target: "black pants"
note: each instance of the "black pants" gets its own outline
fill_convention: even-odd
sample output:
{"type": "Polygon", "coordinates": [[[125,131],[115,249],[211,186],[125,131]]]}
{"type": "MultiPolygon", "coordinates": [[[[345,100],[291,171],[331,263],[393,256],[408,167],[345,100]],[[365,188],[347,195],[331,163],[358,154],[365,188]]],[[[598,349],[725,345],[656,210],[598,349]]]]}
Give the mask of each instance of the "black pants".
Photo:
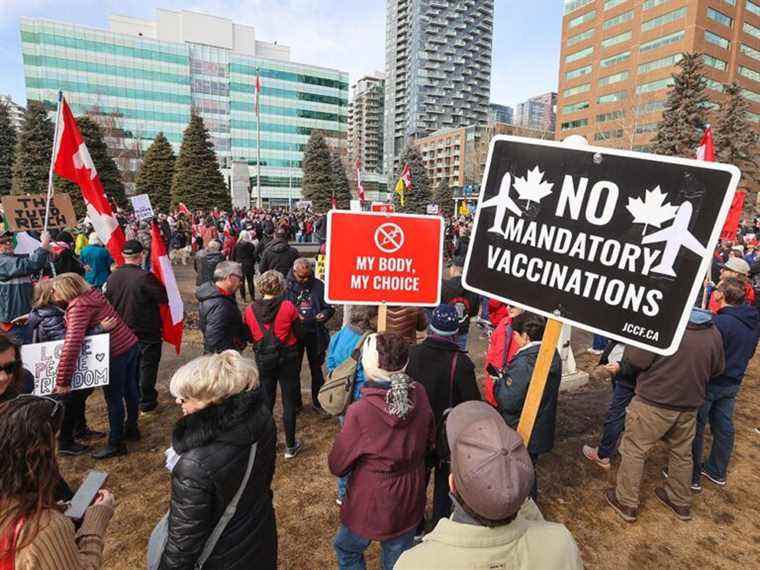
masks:
{"type": "Polygon", "coordinates": [[[244,271],[244,278],[245,279],[241,280],[240,293],[242,301],[245,302],[246,300],[246,286],[248,291],[248,297],[252,302],[255,297],[255,289],[254,282],[255,276],[255,272],[252,268],[250,271],[244,271]]]}
{"type": "Polygon", "coordinates": [[[265,393],[266,402],[270,411],[273,411],[276,398],[277,385],[279,382],[283,411],[283,424],[287,447],[295,447],[296,415],[295,409],[296,403],[296,397],[299,392],[298,371],[298,363],[296,359],[296,350],[291,350],[290,354],[286,354],[277,369],[273,372],[261,372],[260,381],[265,393]]]}
{"type": "Polygon", "coordinates": [[[534,469],[534,480],[532,488],[530,493],[530,497],[535,501],[537,501],[538,491],[537,472],[536,467],[539,456],[539,453],[529,453],[530,458],[532,462],[534,469]]]}
{"type": "Polygon", "coordinates": [[[59,434],[59,444],[62,446],[68,446],[72,444],[74,440],[75,433],[82,430],[86,425],[85,415],[86,401],[94,389],[83,389],[81,390],[73,390],[64,398],[64,415],[61,430],[59,434]]]}
{"type": "Polygon", "coordinates": [[[322,338],[318,333],[307,333],[304,337],[298,344],[298,402],[301,402],[300,371],[302,364],[304,352],[306,352],[310,369],[312,402],[315,407],[319,407],[318,398],[319,389],[324,385],[324,378],[322,370],[322,366],[325,360],[326,350],[327,347],[322,338]]]}
{"type": "Polygon", "coordinates": [[[449,482],[450,466],[449,462],[441,462],[435,467],[434,480],[433,505],[432,522],[434,528],[438,523],[441,518],[447,518],[451,515],[452,505],[449,482]]]}
{"type": "Polygon", "coordinates": [[[162,351],[162,341],[139,341],[139,346],[140,352],[139,361],[140,405],[151,405],[157,403],[157,392],[155,388],[162,351]]]}

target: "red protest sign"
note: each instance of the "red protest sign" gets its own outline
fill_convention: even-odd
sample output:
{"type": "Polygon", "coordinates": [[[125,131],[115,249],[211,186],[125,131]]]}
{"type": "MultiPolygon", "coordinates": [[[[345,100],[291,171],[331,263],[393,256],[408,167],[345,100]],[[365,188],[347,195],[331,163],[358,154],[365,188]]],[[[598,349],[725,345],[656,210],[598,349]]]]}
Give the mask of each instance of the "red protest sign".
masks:
{"type": "Polygon", "coordinates": [[[373,202],[370,207],[372,212],[377,212],[394,213],[394,207],[393,203],[373,202]]]}
{"type": "Polygon", "coordinates": [[[441,217],[403,214],[383,214],[364,212],[333,211],[328,213],[328,232],[325,279],[327,300],[332,303],[412,305],[431,306],[439,303],[442,271],[443,221],[441,217]]]}

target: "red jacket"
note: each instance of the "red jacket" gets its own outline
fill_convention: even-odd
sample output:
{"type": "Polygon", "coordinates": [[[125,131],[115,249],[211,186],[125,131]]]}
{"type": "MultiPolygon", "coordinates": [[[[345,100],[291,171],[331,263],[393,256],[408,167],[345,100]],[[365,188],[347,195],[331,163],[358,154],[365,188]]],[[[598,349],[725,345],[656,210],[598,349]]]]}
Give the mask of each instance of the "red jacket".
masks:
{"type": "Polygon", "coordinates": [[[509,307],[504,303],[497,300],[490,299],[488,302],[489,320],[494,327],[498,326],[504,318],[509,316],[509,307]]]}
{"type": "Polygon", "coordinates": [[[361,391],[362,397],[348,407],[342,430],[337,436],[328,458],[329,470],[336,476],[343,476],[350,472],[347,494],[341,509],[341,522],[353,532],[366,539],[379,540],[392,539],[415,528],[423,518],[426,501],[426,479],[425,456],[433,447],[435,439],[434,419],[425,389],[420,383],[412,382],[409,394],[415,405],[412,411],[403,418],[392,416],[385,411],[386,405],[385,399],[389,384],[367,381],[361,391]]]}
{"type": "MultiPolygon", "coordinates": [[[[293,325],[298,319],[298,313],[292,302],[288,300],[283,300],[273,320],[275,336],[279,339],[282,344],[286,346],[292,346],[297,343],[297,339],[293,331],[293,325]]],[[[244,314],[244,322],[250,332],[251,338],[254,343],[258,343],[263,336],[263,332],[259,328],[257,320],[254,316],[253,311],[253,305],[249,305],[244,314]]],[[[263,322],[266,329],[269,330],[270,326],[263,322]]]]}
{"type": "Polygon", "coordinates": [[[105,318],[116,317],[118,322],[115,328],[109,332],[110,352],[110,358],[114,359],[124,354],[139,341],[132,331],[124,322],[116,311],[98,289],[93,289],[73,299],[68,305],[65,316],[66,332],[58,366],[56,378],[56,384],[60,386],[69,386],[76,367],[76,362],[82,347],[87,331],[95,327],[105,318]]]}

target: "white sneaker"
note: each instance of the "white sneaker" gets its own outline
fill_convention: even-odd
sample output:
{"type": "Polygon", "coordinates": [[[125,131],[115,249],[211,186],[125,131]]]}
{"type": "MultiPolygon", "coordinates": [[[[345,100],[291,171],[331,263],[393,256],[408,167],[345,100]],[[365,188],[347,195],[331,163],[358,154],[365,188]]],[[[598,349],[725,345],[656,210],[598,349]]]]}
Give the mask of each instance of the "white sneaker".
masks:
{"type": "Polygon", "coordinates": [[[586,350],[589,354],[596,355],[600,355],[604,352],[602,350],[590,348],[586,350]]]}
{"type": "Polygon", "coordinates": [[[286,450],[284,456],[285,459],[291,459],[295,457],[302,449],[302,445],[300,441],[296,441],[295,445],[292,447],[286,447],[286,450]]]}
{"type": "Polygon", "coordinates": [[[583,455],[589,460],[595,463],[604,469],[609,470],[610,468],[610,458],[603,458],[599,457],[598,452],[598,448],[587,446],[589,445],[584,445],[582,449],[583,455]]]}

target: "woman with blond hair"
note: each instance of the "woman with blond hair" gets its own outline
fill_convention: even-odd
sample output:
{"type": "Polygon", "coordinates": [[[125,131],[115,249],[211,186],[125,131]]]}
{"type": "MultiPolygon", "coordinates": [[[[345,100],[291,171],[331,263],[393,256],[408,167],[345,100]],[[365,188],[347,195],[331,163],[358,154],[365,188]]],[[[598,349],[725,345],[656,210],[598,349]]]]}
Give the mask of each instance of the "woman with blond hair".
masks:
{"type": "Polygon", "coordinates": [[[179,368],[171,379],[170,390],[183,412],[173,431],[171,449],[167,451],[167,466],[171,471],[171,500],[165,540],[159,540],[160,533],[154,531],[149,552],[149,567],[154,560],[161,560],[156,566],[163,570],[184,568],[275,569],[277,564],[277,537],[271,487],[275,466],[276,429],[259,384],[258,371],[254,364],[232,349],[221,353],[201,356],[179,368]]]}
{"type": "Polygon", "coordinates": [[[109,359],[109,384],[103,387],[108,410],[109,433],[107,446],[92,455],[96,460],[127,454],[126,440],[137,441],[140,437],[138,426],[139,390],[138,381],[138,360],[139,350],[137,338],[99,290],[92,288],[79,274],[65,273],[53,278],[53,300],[65,309],[67,326],[57,371],[55,393],[65,395],[71,393],[70,384],[87,331],[104,321],[112,323],[109,340],[110,354],[109,359]],[[125,401],[126,405],[126,428],[125,423],[125,401]]]}

